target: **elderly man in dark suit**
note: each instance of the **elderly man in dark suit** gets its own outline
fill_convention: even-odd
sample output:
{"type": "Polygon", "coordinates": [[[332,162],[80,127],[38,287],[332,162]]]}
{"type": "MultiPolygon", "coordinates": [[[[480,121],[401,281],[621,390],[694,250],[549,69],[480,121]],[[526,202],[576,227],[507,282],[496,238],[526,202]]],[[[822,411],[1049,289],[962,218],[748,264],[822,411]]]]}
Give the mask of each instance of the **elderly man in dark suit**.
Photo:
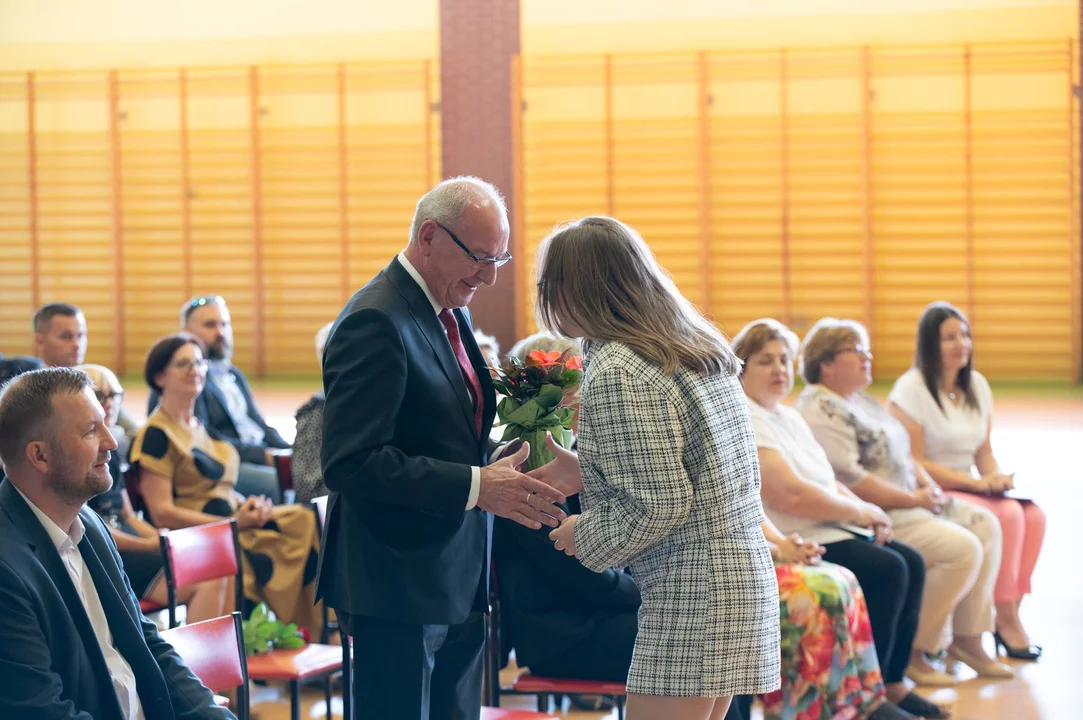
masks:
{"type": "Polygon", "coordinates": [[[223,720],[234,715],[215,706],[212,694],[196,679],[152,624],[142,616],[107,528],[96,514],[84,507],[84,502],[112,486],[107,462],[116,447],[87,373],[66,367],[27,372],[6,384],[0,394],[0,455],[9,477],[0,484],[0,715],[7,720],[47,718],[89,720],[223,720]]]}
{"type": "Polygon", "coordinates": [[[493,513],[537,528],[556,525],[565,515],[556,505],[565,494],[514,469],[526,459],[526,446],[489,466],[489,433],[495,413],[495,392],[472,332],[467,306],[480,284],[494,285],[499,267],[508,261],[509,226],[503,201],[496,189],[481,180],[465,177],[443,181],[418,201],[407,248],[347,303],[332,328],[323,359],[326,402],[322,451],[324,480],[331,491],[318,575],[318,593],[335,610],[354,636],[355,695],[359,718],[476,720],[479,716],[483,634],[493,513]]]}

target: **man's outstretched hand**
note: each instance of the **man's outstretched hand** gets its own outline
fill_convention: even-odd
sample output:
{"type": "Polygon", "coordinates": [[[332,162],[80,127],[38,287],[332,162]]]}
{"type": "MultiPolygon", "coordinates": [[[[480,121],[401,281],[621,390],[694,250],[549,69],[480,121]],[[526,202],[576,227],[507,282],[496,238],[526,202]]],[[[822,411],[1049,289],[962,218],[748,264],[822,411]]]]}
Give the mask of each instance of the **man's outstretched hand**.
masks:
{"type": "Polygon", "coordinates": [[[555,504],[564,502],[566,498],[564,494],[543,481],[522,473],[517,470],[526,460],[529,455],[529,442],[510,455],[506,455],[496,462],[481,469],[480,485],[477,506],[498,516],[510,519],[532,529],[539,529],[543,525],[556,528],[567,515],[555,504]]]}
{"type": "Polygon", "coordinates": [[[554,460],[526,474],[562,492],[565,496],[577,494],[582,490],[582,477],[579,466],[577,454],[560,446],[553,438],[551,434],[547,434],[546,442],[548,448],[555,456],[554,460]]]}

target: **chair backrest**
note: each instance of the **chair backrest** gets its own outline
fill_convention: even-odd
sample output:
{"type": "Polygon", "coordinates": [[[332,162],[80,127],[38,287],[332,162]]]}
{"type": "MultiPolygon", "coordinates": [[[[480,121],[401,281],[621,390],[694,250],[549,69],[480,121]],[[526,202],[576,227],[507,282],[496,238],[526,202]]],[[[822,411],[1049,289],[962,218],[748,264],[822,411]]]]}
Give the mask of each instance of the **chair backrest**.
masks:
{"type": "Polygon", "coordinates": [[[273,458],[280,488],[284,492],[293,488],[292,455],[292,451],[276,451],[273,458]]]}
{"type": "Polygon", "coordinates": [[[237,688],[237,707],[232,709],[238,718],[245,720],[249,715],[248,674],[241,616],[238,611],[230,615],[163,631],[161,637],[171,644],[183,661],[208,689],[215,693],[237,688]]]}
{"type": "Polygon", "coordinates": [[[209,580],[233,577],[235,585],[235,609],[243,608],[243,580],[239,541],[235,518],[224,520],[177,530],[160,530],[160,541],[168,592],[168,603],[170,627],[176,627],[176,589],[209,580]]]}

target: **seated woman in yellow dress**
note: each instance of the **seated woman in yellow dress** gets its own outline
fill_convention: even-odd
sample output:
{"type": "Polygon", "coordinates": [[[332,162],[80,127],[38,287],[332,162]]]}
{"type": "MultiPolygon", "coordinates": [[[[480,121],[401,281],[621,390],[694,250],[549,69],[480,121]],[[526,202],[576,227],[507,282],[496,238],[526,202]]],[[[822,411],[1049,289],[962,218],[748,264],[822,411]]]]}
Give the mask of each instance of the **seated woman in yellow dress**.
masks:
{"type": "Polygon", "coordinates": [[[320,632],[320,608],[314,605],[314,587],[318,550],[315,514],[303,506],[273,506],[267,498],[258,495],[246,499],[234,490],[239,464],[238,452],[227,442],[213,440],[194,414],[194,404],[204,385],[207,365],[201,341],[192,335],[180,334],[161,338],[149,352],[144,375],[149,386],[161,394],[161,402],[132,442],[130,462],[139,468],[140,490],[151,518],[158,527],[177,529],[216,521],[224,517],[235,517],[239,531],[246,599],[253,604],[264,600],[282,622],[295,622],[315,636],[320,632]]]}

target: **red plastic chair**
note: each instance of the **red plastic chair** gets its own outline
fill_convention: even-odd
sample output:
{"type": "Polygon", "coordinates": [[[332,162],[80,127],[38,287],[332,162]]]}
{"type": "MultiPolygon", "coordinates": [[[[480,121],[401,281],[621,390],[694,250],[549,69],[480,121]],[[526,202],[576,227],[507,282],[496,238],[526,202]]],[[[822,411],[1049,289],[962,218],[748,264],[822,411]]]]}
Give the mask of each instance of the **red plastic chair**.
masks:
{"type": "Polygon", "coordinates": [[[481,713],[480,720],[560,720],[556,717],[548,714],[525,710],[519,710],[485,707],[483,707],[481,713]]]}
{"type": "Polygon", "coordinates": [[[248,676],[242,624],[240,613],[235,612],[230,615],[163,631],[161,636],[173,646],[180,657],[207,688],[213,692],[237,689],[237,707],[235,713],[240,720],[248,720],[249,714],[248,676]]]}
{"type": "Polygon", "coordinates": [[[292,450],[274,450],[274,466],[277,473],[280,489],[284,494],[286,490],[293,489],[292,468],[292,450]]]}
{"type": "MultiPolygon", "coordinates": [[[[235,519],[230,519],[175,531],[161,531],[163,553],[166,559],[166,575],[169,592],[170,624],[174,625],[176,604],[175,589],[192,583],[230,576],[234,578],[236,607],[241,608],[244,602],[243,575],[238,534],[235,519]]],[[[325,644],[311,643],[298,650],[275,650],[254,655],[248,659],[248,674],[251,679],[268,681],[281,680],[289,683],[292,720],[301,720],[300,685],[303,681],[329,676],[342,670],[342,656],[340,647],[325,644]]],[[[327,719],[331,720],[331,705],[327,703],[327,719]]]]}
{"type": "Polygon", "coordinates": [[[176,530],[160,530],[160,542],[163,556],[168,595],[167,605],[170,629],[178,626],[176,615],[177,602],[176,593],[179,588],[209,580],[234,577],[234,608],[240,611],[244,603],[242,568],[240,561],[240,550],[235,518],[230,518],[215,522],[176,530]]]}

